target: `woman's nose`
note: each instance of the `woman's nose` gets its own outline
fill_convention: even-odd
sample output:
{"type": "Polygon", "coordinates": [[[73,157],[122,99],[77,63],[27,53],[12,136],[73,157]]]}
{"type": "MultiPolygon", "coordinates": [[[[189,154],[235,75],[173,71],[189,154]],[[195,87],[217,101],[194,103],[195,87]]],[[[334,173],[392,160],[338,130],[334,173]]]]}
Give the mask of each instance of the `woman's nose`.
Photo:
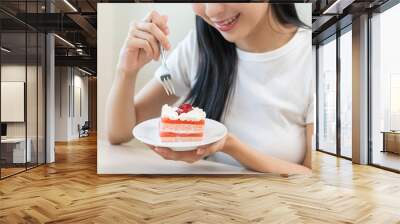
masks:
{"type": "Polygon", "coordinates": [[[224,9],[224,4],[222,3],[205,3],[205,11],[206,15],[210,18],[216,17],[223,13],[224,9]]]}

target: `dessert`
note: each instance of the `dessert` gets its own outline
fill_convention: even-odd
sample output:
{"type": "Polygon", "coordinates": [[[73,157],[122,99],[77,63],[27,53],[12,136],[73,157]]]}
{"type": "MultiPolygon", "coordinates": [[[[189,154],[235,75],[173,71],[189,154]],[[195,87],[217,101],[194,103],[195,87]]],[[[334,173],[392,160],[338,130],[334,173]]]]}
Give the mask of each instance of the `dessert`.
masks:
{"type": "Polygon", "coordinates": [[[161,141],[166,142],[178,142],[197,141],[201,141],[204,135],[204,129],[206,114],[202,109],[195,107],[189,104],[183,104],[178,107],[171,107],[166,104],[162,106],[161,117],[159,127],[159,132],[161,141]]]}

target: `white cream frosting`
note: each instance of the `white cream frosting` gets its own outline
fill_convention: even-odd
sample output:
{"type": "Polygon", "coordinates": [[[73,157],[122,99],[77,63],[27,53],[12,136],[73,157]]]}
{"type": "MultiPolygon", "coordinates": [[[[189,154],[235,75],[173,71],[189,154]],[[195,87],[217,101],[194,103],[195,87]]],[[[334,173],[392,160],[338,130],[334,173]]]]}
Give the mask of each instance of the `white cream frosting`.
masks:
{"type": "Polygon", "coordinates": [[[179,113],[175,112],[179,109],[176,107],[170,107],[170,106],[166,104],[164,105],[163,106],[161,112],[161,117],[163,118],[167,118],[173,120],[191,121],[199,121],[205,119],[206,115],[206,113],[201,109],[197,107],[192,107],[194,108],[190,111],[186,113],[177,114],[179,113]]]}

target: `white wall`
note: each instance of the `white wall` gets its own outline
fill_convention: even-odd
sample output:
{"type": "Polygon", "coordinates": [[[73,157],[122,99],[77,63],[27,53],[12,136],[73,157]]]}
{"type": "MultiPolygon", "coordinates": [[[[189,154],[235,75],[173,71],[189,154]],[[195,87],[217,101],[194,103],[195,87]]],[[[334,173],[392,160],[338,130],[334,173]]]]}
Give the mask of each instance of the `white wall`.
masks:
{"type": "Polygon", "coordinates": [[[74,107],[75,113],[73,113],[72,126],[71,134],[72,138],[75,138],[79,137],[78,129],[77,128],[78,124],[83,125],[85,121],[88,121],[88,77],[86,76],[82,76],[83,73],[80,73],[76,74],[77,69],[75,71],[74,82],[75,90],[73,94],[75,94],[76,95],[72,97],[75,99],[75,105],[74,107]],[[79,98],[77,90],[80,90],[80,100],[79,98]],[[79,104],[79,100],[81,101],[79,104]],[[79,111],[81,108],[81,112],[79,111]]]}
{"type": "Polygon", "coordinates": [[[56,67],[55,74],[56,72],[55,81],[55,141],[67,141],[79,138],[78,137],[78,124],[83,125],[84,122],[88,120],[88,77],[82,75],[84,74],[75,68],[67,67],[56,67]],[[77,105],[79,105],[77,89],[81,89],[81,98],[82,114],[79,113],[79,109],[77,105]]]}
{"type": "MultiPolygon", "coordinates": [[[[32,74],[36,74],[36,67],[32,66],[18,65],[1,65],[1,81],[12,81],[25,82],[26,71],[28,75],[32,74]]],[[[12,122],[7,124],[7,133],[8,137],[25,137],[25,122],[12,122]]],[[[31,128],[36,129],[36,113],[32,113],[32,108],[30,108],[27,114],[27,119],[29,123],[28,126],[28,138],[30,133],[32,133],[31,128]],[[32,123],[34,120],[34,124],[32,123]],[[32,126],[35,125],[35,127],[32,126]]],[[[28,107],[31,102],[35,102],[33,106],[36,108],[36,88],[28,88],[27,91],[28,91],[27,95],[28,97],[27,101],[28,107]]],[[[30,86],[32,85],[36,85],[36,81],[33,80],[28,76],[30,86]]],[[[7,108],[1,108],[1,110],[7,110],[7,108]]]]}
{"type": "MultiPolygon", "coordinates": [[[[153,9],[169,16],[170,32],[169,40],[174,48],[179,41],[183,39],[188,31],[194,27],[194,15],[190,4],[158,4],[146,3],[124,4],[98,4],[98,33],[97,37],[98,55],[97,63],[98,73],[97,111],[98,139],[105,138],[104,131],[105,103],[113,81],[114,76],[115,66],[117,64],[119,52],[126,37],[130,22],[144,18],[149,11],[153,9]]],[[[136,84],[136,91],[138,91],[149,81],[160,64],[159,62],[151,62],[144,67],[140,72],[136,84]]]]}
{"type": "Polygon", "coordinates": [[[24,113],[25,91],[25,82],[7,82],[1,81],[1,108],[4,108],[4,110],[1,110],[1,122],[24,122],[24,113]]]}
{"type": "MultiPolygon", "coordinates": [[[[26,107],[22,106],[22,113],[26,112],[27,118],[25,122],[7,122],[7,137],[12,138],[24,138],[26,134],[28,139],[30,139],[33,161],[36,161],[36,153],[39,153],[39,163],[44,163],[44,148],[45,142],[44,136],[45,132],[44,109],[44,75],[41,66],[27,66],[19,64],[5,64],[1,66],[1,81],[12,81],[25,82],[26,88],[26,107]]],[[[2,107],[1,110],[10,110],[10,108],[2,107]]],[[[8,96],[2,96],[3,98],[8,96]]]]}
{"type": "MultiPolygon", "coordinates": [[[[26,69],[28,70],[28,73],[33,70],[32,66],[25,67],[25,65],[2,65],[1,68],[1,81],[11,81],[26,82],[25,78],[26,72],[25,68],[26,69]]],[[[23,122],[12,122],[7,124],[7,132],[8,137],[25,137],[25,123],[23,122]]],[[[1,108],[1,110],[7,110],[7,108],[1,108]]]]}
{"type": "Polygon", "coordinates": [[[295,4],[298,14],[299,18],[305,23],[310,26],[312,25],[312,15],[311,11],[312,7],[312,3],[297,3],[299,4],[295,4]]]}
{"type": "Polygon", "coordinates": [[[68,127],[67,123],[68,111],[69,104],[68,106],[68,94],[69,76],[64,74],[68,74],[68,67],[56,67],[55,70],[55,114],[54,112],[55,118],[55,141],[67,141],[68,137],[68,127]]]}

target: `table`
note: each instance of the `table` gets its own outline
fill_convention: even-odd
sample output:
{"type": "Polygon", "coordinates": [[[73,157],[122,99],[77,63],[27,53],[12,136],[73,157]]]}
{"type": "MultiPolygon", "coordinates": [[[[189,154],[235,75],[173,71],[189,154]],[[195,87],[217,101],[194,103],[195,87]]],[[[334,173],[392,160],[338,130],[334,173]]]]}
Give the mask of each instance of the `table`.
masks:
{"type": "Polygon", "coordinates": [[[26,149],[26,154],[25,151],[25,138],[7,138],[5,139],[1,139],[2,151],[1,153],[2,159],[5,159],[5,163],[22,164],[26,162],[30,162],[31,160],[31,148],[32,142],[30,138],[27,138],[26,141],[28,143],[26,149]]]}
{"type": "Polygon", "coordinates": [[[398,154],[400,154],[400,131],[384,131],[380,133],[383,133],[383,148],[382,152],[390,152],[398,154]]]}
{"type": "Polygon", "coordinates": [[[97,173],[100,174],[263,174],[261,173],[252,171],[239,167],[210,161],[202,160],[192,164],[180,161],[173,161],[165,160],[142,144],[136,143],[132,145],[110,145],[106,140],[99,140],[97,147],[97,173]]]}

